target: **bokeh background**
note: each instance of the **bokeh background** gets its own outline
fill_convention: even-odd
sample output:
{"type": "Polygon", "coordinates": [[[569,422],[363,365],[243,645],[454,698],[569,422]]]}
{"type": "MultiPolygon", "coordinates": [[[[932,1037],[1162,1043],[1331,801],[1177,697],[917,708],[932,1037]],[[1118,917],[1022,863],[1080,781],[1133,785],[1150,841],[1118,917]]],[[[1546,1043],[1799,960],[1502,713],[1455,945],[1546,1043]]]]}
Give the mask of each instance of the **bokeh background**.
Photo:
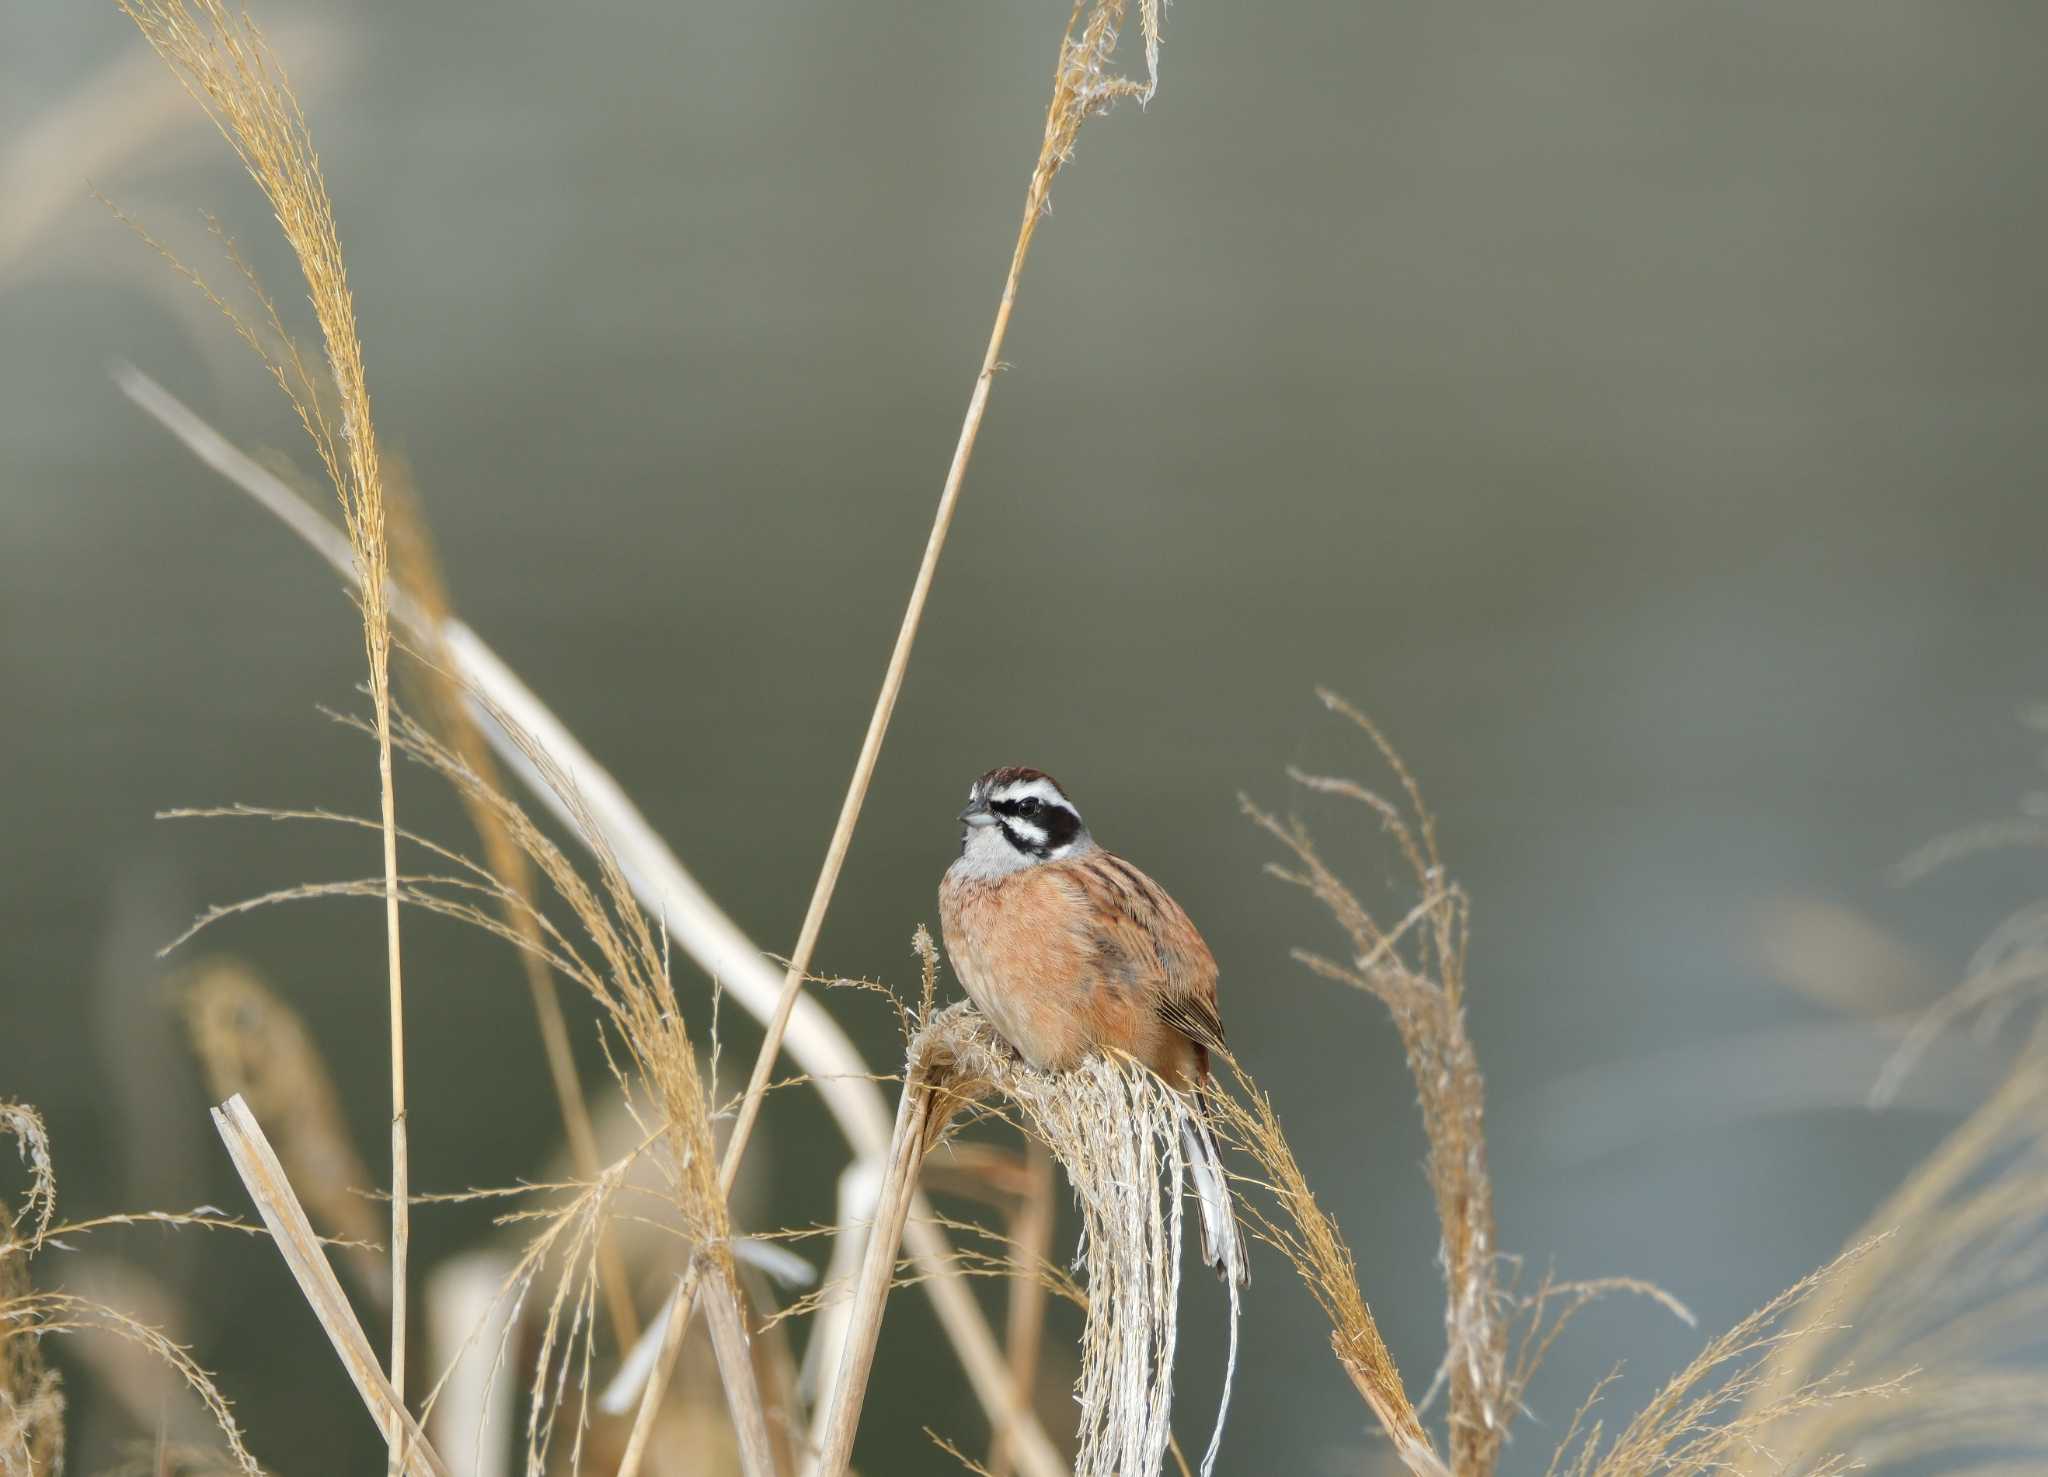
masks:
{"type": "MultiPolygon", "coordinates": [[[[1191,910],[1224,963],[1224,1016],[1357,1249],[1363,1283],[1411,1383],[1426,1384],[1442,1338],[1421,1138],[1395,1037],[1376,1007],[1307,977],[1286,951],[1332,938],[1313,906],[1260,874],[1270,850],[1239,815],[1238,792],[1304,811],[1367,884],[1396,868],[1358,819],[1289,794],[1285,765],[1366,773],[1369,756],[1311,697],[1326,682],[1378,717],[1415,766],[1475,907],[1470,1021],[1488,1078],[1502,1242],[1539,1270],[1651,1277],[1721,1328],[1826,1258],[1992,1078],[1997,1043],[1941,1054],[1890,1112],[1862,1106],[1886,1045],[1856,1018],[1928,998],[2035,879],[1998,860],[1901,890],[1891,869],[1920,842],[2009,807],[2036,767],[2023,709],[2044,692],[2048,449],[2040,6],[1863,0],[1223,6],[1173,7],[1158,100],[1089,126],[1039,243],[927,625],[818,959],[823,969],[909,983],[964,784],[992,763],[1038,763],[1064,778],[1102,839],[1152,869],[1191,910]]],[[[342,226],[383,434],[414,469],[462,610],[617,775],[717,898],[765,948],[793,940],[926,530],[1008,257],[1064,8],[1050,5],[292,3],[259,11],[302,87],[342,226]]],[[[161,806],[228,801],[373,807],[374,762],[315,708],[354,701],[361,636],[332,577],[117,396],[106,365],[132,358],[244,442],[304,456],[287,410],[222,324],[87,192],[91,185],[218,274],[199,212],[214,211],[288,303],[298,288],[258,196],[113,8],[36,0],[11,12],[0,61],[0,726],[0,1090],[48,1113],[69,1209],[240,1202],[163,1000],[156,949],[205,903],[377,867],[373,845],[300,829],[152,820],[161,806]]],[[[407,932],[415,1185],[449,1190],[542,1172],[555,1124],[523,985],[502,950],[419,920],[407,932]]],[[[194,1294],[190,1334],[278,1470],[337,1471],[378,1461],[376,1437],[265,1247],[139,1234],[106,1247],[194,1294]]],[[[384,1137],[382,938],[374,906],[320,903],[236,920],[212,939],[265,971],[318,1032],[373,1163],[384,1137]]],[[[1226,1471],[1354,1471],[1373,1442],[1304,1294],[1272,1260],[1254,1281],[1226,1471]]],[[[950,1471],[921,1424],[979,1446],[980,1416],[943,1358],[923,1303],[895,1302],[860,1456],[873,1472],[950,1471]]],[[[1624,1357],[1614,1408],[1629,1411],[1701,1338],[1644,1303],[1594,1313],[1556,1351],[1508,1470],[1538,1472],[1584,1390],[1624,1357]]],[[[841,1144],[812,1101],[771,1103],[763,1216],[780,1225],[828,1218],[841,1144]]],[[[1191,1431],[1218,1388],[1223,1300],[1191,1279],[1180,1398],[1191,1431]]],[[[467,1245],[483,1217],[458,1207],[416,1217],[416,1259],[467,1245]]],[[[830,1002],[876,1061],[891,1059],[894,1022],[869,996],[830,1002]]],[[[88,1452],[125,1433],[82,1376],[75,1391],[88,1452]]],[[[407,776],[401,814],[459,836],[454,807],[407,776]]],[[[752,1024],[724,1011],[728,1064],[752,1056],[752,1024]]]]}

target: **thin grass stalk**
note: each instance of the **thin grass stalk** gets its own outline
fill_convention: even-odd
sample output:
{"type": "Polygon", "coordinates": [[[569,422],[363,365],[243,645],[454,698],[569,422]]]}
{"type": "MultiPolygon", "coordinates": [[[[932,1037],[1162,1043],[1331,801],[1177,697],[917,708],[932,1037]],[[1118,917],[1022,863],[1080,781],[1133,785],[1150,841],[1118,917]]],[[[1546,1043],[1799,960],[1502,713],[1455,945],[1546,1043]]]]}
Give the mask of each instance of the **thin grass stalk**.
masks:
{"type": "MultiPolygon", "coordinates": [[[[384,867],[391,1072],[392,1266],[390,1378],[403,1406],[408,1308],[409,1193],[403,992],[389,673],[390,620],[383,474],[353,304],[333,210],[306,121],[283,68],[251,20],[232,15],[220,1],[158,0],[118,0],[122,8],[216,126],[266,198],[300,266],[319,327],[339,425],[323,403],[323,392],[266,297],[262,303],[281,348],[269,351],[231,312],[231,320],[260,353],[312,439],[340,499],[359,576],[361,616],[376,718],[384,867]]],[[[401,1466],[402,1429],[394,1420],[389,1429],[392,1468],[401,1466]]]]}
{"type": "Polygon", "coordinates": [[[729,1261],[712,1273],[705,1290],[707,1325],[731,1414],[745,1477],[779,1477],[778,1471],[742,1309],[742,1296],[729,1261]]]}
{"type": "Polygon", "coordinates": [[[1046,213],[1053,178],[1071,155],[1082,121],[1120,96],[1149,97],[1156,80],[1158,33],[1157,0],[1140,0],[1151,80],[1145,87],[1103,75],[1127,0],[1097,0],[1079,40],[1074,36],[1090,0],[1076,0],[1061,45],[1041,148],[1030,181],[1022,219],[991,332],[904,615],[843,803],[782,983],[781,994],[759,1050],[727,1146],[720,1182],[729,1191],[750,1138],[794,1003],[806,982],[815,947],[863,806],[901,687],[993,386],[1024,266],[1041,217],[1046,213]]]}
{"type": "Polygon", "coordinates": [[[655,1367],[642,1391],[632,1430],[615,1477],[637,1477],[646,1454],[666,1386],[675,1366],[693,1310],[696,1286],[701,1276],[701,1265],[695,1260],[680,1281],[667,1317],[663,1339],[655,1367]]]}
{"type": "MultiPolygon", "coordinates": [[[[391,1098],[392,1226],[392,1271],[390,1377],[402,1413],[404,1409],[408,1323],[409,1175],[398,881],[388,672],[381,672],[374,683],[379,756],[389,989],[391,1098]]],[[[401,1468],[404,1461],[394,1424],[392,1467],[401,1468]]]]}
{"type": "MultiPolygon", "coordinates": [[[[440,634],[444,650],[466,684],[507,715],[573,780],[586,814],[574,817],[508,733],[492,722],[483,726],[493,750],[560,821],[597,827],[644,906],[663,921],[673,940],[752,1014],[766,1022],[778,1000],[781,977],[683,865],[614,778],[485,642],[457,618],[449,619],[440,634]]],[[[1011,1431],[1020,1468],[1031,1477],[1063,1477],[1066,1470],[1032,1407],[1018,1402],[996,1339],[954,1267],[952,1248],[920,1197],[903,1236],[924,1289],[992,1427],[1011,1431]]],[[[293,489],[234,445],[154,380],[130,366],[120,365],[113,374],[123,393],[209,466],[279,519],[347,580],[357,576],[346,539],[293,489]]],[[[878,1166],[889,1145],[889,1113],[869,1068],[841,1027],[812,996],[799,995],[789,1023],[789,1046],[856,1156],[878,1166]]],[[[399,621],[420,629],[418,608],[402,590],[392,590],[392,608],[399,621]]]]}
{"type": "Polygon", "coordinates": [[[377,1359],[263,1130],[238,1094],[211,1112],[235,1167],[293,1275],[373,1417],[385,1428],[399,1432],[395,1455],[400,1470],[430,1477],[449,1477],[448,1470],[379,1367],[377,1359]]]}

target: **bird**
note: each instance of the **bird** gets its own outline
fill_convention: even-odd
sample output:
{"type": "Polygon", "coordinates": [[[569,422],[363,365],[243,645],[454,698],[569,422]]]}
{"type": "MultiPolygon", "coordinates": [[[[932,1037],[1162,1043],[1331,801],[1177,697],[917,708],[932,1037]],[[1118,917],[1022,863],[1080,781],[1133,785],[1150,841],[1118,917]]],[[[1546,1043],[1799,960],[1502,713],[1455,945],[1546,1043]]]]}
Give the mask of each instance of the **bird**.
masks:
{"type": "Polygon", "coordinates": [[[939,885],[940,916],[947,954],[969,997],[1005,1040],[1032,1066],[1052,1072],[1070,1071],[1092,1057],[1121,1051],[1144,1065],[1195,1102],[1182,1124],[1183,1148],[1197,1194],[1204,1260],[1229,1282],[1248,1283],[1249,1265],[1216,1139],[1210,1127],[1210,1054],[1227,1050],[1216,995],[1217,961],[1185,911],[1141,869],[1097,844],[1065,789],[1041,769],[1014,766],[991,769],[974,781],[963,811],[961,849],[939,885]]]}

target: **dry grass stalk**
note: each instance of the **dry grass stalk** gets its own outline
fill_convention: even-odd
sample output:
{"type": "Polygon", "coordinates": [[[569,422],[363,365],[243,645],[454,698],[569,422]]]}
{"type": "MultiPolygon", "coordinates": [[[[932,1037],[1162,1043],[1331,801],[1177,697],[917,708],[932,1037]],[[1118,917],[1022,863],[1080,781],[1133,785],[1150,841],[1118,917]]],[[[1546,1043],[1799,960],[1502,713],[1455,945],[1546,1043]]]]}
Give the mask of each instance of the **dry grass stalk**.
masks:
{"type": "MultiPolygon", "coordinates": [[[[765,1023],[779,1006],[782,976],[699,885],[618,784],[563,724],[473,631],[452,617],[439,634],[442,648],[466,686],[514,721],[510,730],[485,717],[482,728],[493,750],[561,822],[594,824],[646,908],[661,917],[673,939],[736,1000],[765,1023]],[[549,755],[554,769],[573,778],[577,803],[574,813],[527,758],[527,743],[549,755]]],[[[943,1328],[993,1428],[1012,1431],[1021,1465],[1030,1477],[1059,1477],[1064,1470],[1031,1405],[1018,1402],[1000,1350],[977,1304],[953,1274],[954,1256],[936,1220],[920,1207],[904,1237],[943,1328]]],[[[847,1183],[871,1182],[889,1145],[889,1113],[871,1072],[843,1030],[814,997],[799,994],[789,1020],[787,1044],[857,1157],[847,1183]]],[[[125,366],[114,375],[122,390],[199,458],[280,519],[344,577],[355,573],[346,540],[290,487],[228,441],[154,381],[125,366]]],[[[857,1214],[841,1217],[842,1236],[857,1263],[857,1214]]],[[[402,621],[412,620],[411,601],[394,589],[393,612],[402,621]]],[[[834,1321],[828,1308],[820,1333],[834,1321]]],[[[837,1368],[836,1353],[822,1367],[837,1368]]]]}
{"type": "Polygon", "coordinates": [[[701,1266],[694,1263],[679,1284],[672,1300],[662,1317],[662,1340],[656,1361],[643,1388],[633,1427],[618,1469],[618,1477],[637,1477],[653,1435],[664,1392],[681,1351],[702,1270],[701,1266]]]}
{"type": "Polygon", "coordinates": [[[911,1043],[895,1144],[853,1301],[852,1326],[821,1442],[820,1471],[828,1477],[844,1472],[850,1455],[916,1168],[960,1108],[993,1092],[1008,1100],[1066,1170],[1085,1218],[1081,1253],[1090,1291],[1077,1396],[1082,1411],[1075,1471],[1085,1477],[1158,1473],[1169,1447],[1173,1356],[1176,1342],[1183,1175],[1179,1136],[1188,1104],[1171,1088],[1134,1064],[1099,1059],[1071,1073],[1045,1073],[1025,1065],[971,1005],[963,1003],[931,1017],[911,1043]]]}
{"type": "MultiPolygon", "coordinates": [[[[323,341],[327,384],[316,378],[266,295],[258,294],[277,347],[266,346],[237,315],[230,315],[291,402],[339,497],[358,573],[365,646],[376,713],[383,840],[391,1057],[392,1221],[391,1382],[404,1399],[409,1196],[397,843],[390,729],[388,564],[383,477],[352,299],[332,209],[306,121],[281,65],[252,21],[216,0],[119,0],[121,7],[213,121],[267,199],[299,263],[323,341]]],[[[396,1467],[401,1434],[395,1424],[389,1432],[396,1467]]]]}
{"type": "MultiPolygon", "coordinates": [[[[471,704],[454,676],[443,634],[451,625],[452,613],[430,532],[408,478],[395,476],[388,490],[388,524],[398,587],[417,613],[408,623],[426,659],[410,665],[438,733],[489,790],[507,790],[471,704]]],[[[501,918],[526,941],[516,953],[525,974],[573,1164],[579,1177],[593,1182],[601,1170],[596,1138],[571,1049],[568,1027],[552,974],[542,957],[541,938],[534,917],[535,886],[531,861],[492,810],[464,793],[464,803],[482,844],[484,866],[529,906],[500,908],[501,918]]],[[[600,1242],[601,1284],[620,1347],[630,1347],[640,1332],[624,1265],[610,1242],[600,1242]]]]}
{"type": "Polygon", "coordinates": [[[448,1477],[448,1471],[378,1364],[376,1355],[356,1318],[276,1154],[245,1102],[237,1095],[212,1111],[213,1120],[241,1177],[288,1266],[364,1402],[381,1427],[400,1432],[396,1458],[401,1471],[448,1477]]]}
{"type": "Polygon", "coordinates": [[[1508,1431],[1538,1366],[1566,1325],[1589,1303],[1614,1291],[1646,1295],[1689,1323],[1692,1315],[1661,1290],[1631,1277],[1560,1283],[1547,1276],[1532,1294],[1521,1294],[1501,1269],[1515,1264],[1497,1249],[1484,1137],[1484,1082],[1463,1014],[1468,901],[1448,875],[1418,783],[1371,721],[1333,694],[1321,691],[1323,704],[1362,731],[1396,780],[1401,799],[1393,802],[1352,781],[1290,772],[1302,787],[1359,804],[1395,842],[1418,899],[1389,927],[1327,866],[1304,823],[1280,820],[1246,802],[1247,813],[1294,854],[1296,867],[1268,867],[1277,877],[1310,891],[1328,909],[1352,945],[1344,963],[1298,949],[1297,960],[1382,1002],[1396,1025],[1416,1088],[1429,1146],[1427,1169],[1439,1219],[1446,1294],[1446,1354],[1431,1388],[1449,1388],[1449,1462],[1436,1454],[1359,1290],[1353,1258],[1332,1220],[1318,1207],[1267,1098],[1239,1071],[1246,1102],[1221,1105],[1234,1137],[1261,1165],[1281,1212],[1277,1218],[1251,1207],[1266,1237],[1287,1255],[1329,1318],[1336,1357],[1394,1444],[1396,1458],[1417,1477],[1484,1477],[1496,1468],[1508,1431]]]}
{"type": "Polygon", "coordinates": [[[1023,269],[1040,219],[1046,211],[1055,174],[1071,159],[1083,122],[1125,97],[1148,100],[1156,90],[1161,0],[1139,0],[1148,77],[1142,83],[1113,73],[1112,60],[1129,0],[1076,0],[1059,51],[1042,143],[1031,177],[1021,225],[990,336],[904,616],[838,818],[729,1142],[723,1181],[728,1188],[748,1142],[794,1004],[806,980],[816,944],[870,784],[991,393],[1023,269]]]}
{"type": "Polygon", "coordinates": [[[390,1306],[390,1266],[374,1244],[380,1233],[380,1213],[356,1191],[371,1184],[370,1174],[353,1144],[327,1064],[298,1016],[238,960],[211,957],[192,966],[178,982],[177,1002],[214,1101],[240,1094],[259,1120],[269,1123],[281,1163],[323,1234],[347,1239],[346,1264],[355,1280],[381,1310],[390,1306]]]}
{"type": "Polygon", "coordinates": [[[1510,1380],[1511,1297],[1502,1286],[1484,1138],[1484,1083],[1466,1027],[1463,996],[1468,906],[1464,892],[1450,881],[1437,847],[1434,823],[1413,776],[1375,725],[1331,692],[1318,693],[1325,705],[1360,728],[1397,779],[1404,802],[1392,802],[1351,781],[1290,772],[1304,788],[1356,802],[1393,838],[1417,889],[1418,900],[1398,923],[1385,927],[1322,859],[1307,828],[1298,819],[1284,822],[1246,802],[1247,813],[1294,854],[1296,868],[1269,867],[1277,877],[1310,891],[1330,912],[1351,941],[1351,956],[1343,963],[1301,950],[1294,957],[1318,973],[1356,988],[1385,1005],[1399,1032],[1420,1104],[1429,1145],[1427,1168],[1442,1234],[1440,1254],[1446,1286],[1446,1351],[1442,1376],[1449,1386],[1450,1466],[1461,1475],[1492,1472],[1520,1396],[1510,1380]]]}
{"type": "Polygon", "coordinates": [[[739,1444],[745,1477],[776,1477],[778,1470],[742,1309],[742,1297],[729,1262],[721,1275],[715,1274],[705,1293],[706,1318],[739,1444]]]}

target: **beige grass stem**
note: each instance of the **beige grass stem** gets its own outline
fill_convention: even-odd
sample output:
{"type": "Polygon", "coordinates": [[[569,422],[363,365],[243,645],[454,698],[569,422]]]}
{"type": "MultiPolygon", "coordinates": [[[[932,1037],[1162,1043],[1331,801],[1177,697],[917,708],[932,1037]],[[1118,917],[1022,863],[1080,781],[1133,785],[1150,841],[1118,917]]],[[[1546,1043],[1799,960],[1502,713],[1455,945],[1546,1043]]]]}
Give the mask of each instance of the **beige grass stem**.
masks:
{"type": "Polygon", "coordinates": [[[742,1310],[742,1297],[729,1260],[711,1275],[704,1294],[707,1324],[734,1426],[745,1477],[779,1477],[776,1461],[742,1310]]]}
{"type": "Polygon", "coordinates": [[[1083,121],[1121,96],[1149,97],[1156,80],[1159,0],[1140,0],[1149,79],[1141,85],[1106,72],[1128,0],[1076,0],[1061,44],[1041,148],[1030,179],[1024,211],[995,318],[904,615],[827,851],[726,1149],[720,1182],[729,1190],[747,1146],[797,996],[801,993],[907,670],[909,659],[990,397],[1025,263],[1056,174],[1070,156],[1083,121]]]}
{"type": "MultiPolygon", "coordinates": [[[[229,319],[262,357],[311,438],[340,499],[359,577],[362,623],[377,725],[390,1033],[392,1195],[391,1382],[404,1404],[409,1196],[403,995],[389,676],[390,634],[383,474],[353,303],[334,215],[307,123],[282,65],[252,21],[215,0],[119,0],[121,7],[215,125],[267,199],[300,267],[324,344],[327,385],[315,378],[268,297],[258,294],[277,347],[269,347],[232,311],[229,319]]],[[[395,1469],[402,1435],[396,1422],[389,1431],[395,1469]]]]}
{"type": "Polygon", "coordinates": [[[385,1375],[266,1136],[239,1094],[212,1111],[213,1119],[233,1162],[272,1237],[369,1410],[382,1427],[399,1432],[396,1450],[400,1470],[429,1477],[449,1477],[446,1467],[385,1375]]]}

